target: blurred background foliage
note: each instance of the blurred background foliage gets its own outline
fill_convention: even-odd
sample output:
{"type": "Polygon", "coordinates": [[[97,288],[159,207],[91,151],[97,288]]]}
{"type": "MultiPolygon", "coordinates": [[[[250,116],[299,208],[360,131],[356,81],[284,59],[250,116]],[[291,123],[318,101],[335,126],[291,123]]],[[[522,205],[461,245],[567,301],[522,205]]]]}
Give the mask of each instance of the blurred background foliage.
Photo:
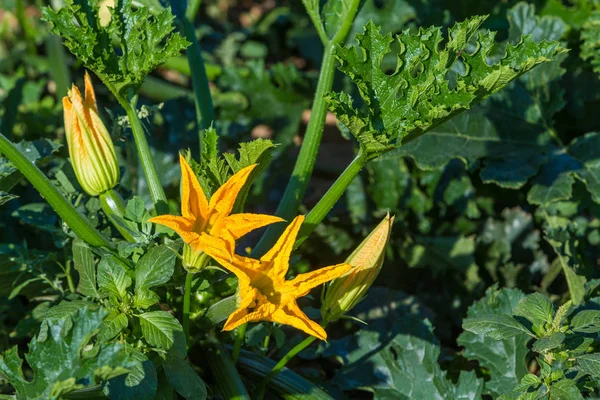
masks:
{"type": "MultiPolygon", "coordinates": [[[[447,27],[472,15],[490,14],[483,27],[498,31],[497,40],[513,42],[523,34],[532,34],[535,40],[559,40],[571,51],[521,77],[482,104],[440,126],[419,139],[368,164],[324,222],[297,253],[293,268],[299,272],[341,261],[387,211],[397,216],[385,262],[376,286],[354,313],[371,324],[358,332],[355,322],[341,321],[331,329],[331,341],[303,354],[297,371],[312,379],[324,379],[331,390],[355,391],[370,385],[383,397],[398,398],[403,376],[391,366],[390,358],[411,360],[421,350],[442,366],[432,374],[451,378],[458,397],[462,383],[490,373],[488,367],[466,360],[474,355],[461,352],[468,336],[457,342],[467,308],[493,285],[527,293],[537,290],[559,301],[569,294],[568,272],[589,281],[600,277],[600,148],[598,111],[600,107],[599,55],[596,42],[600,4],[583,0],[542,0],[525,3],[489,0],[365,0],[348,41],[370,20],[392,33],[435,24],[447,27]],[[402,335],[393,337],[390,351],[370,360],[389,374],[387,381],[356,369],[356,361],[384,342],[383,334],[402,328],[402,335]],[[406,341],[414,340],[414,349],[406,351],[406,341]],[[325,358],[318,368],[311,360],[325,358]]],[[[300,1],[203,0],[195,21],[196,32],[203,50],[217,114],[216,127],[225,152],[252,138],[271,138],[278,143],[270,169],[253,188],[246,209],[272,214],[285,188],[307,123],[323,49],[300,1]]],[[[88,197],[76,184],[65,146],[61,100],[71,82],[82,83],[84,71],[41,18],[42,0],[0,0],[0,131],[23,148],[30,160],[42,168],[60,190],[102,230],[111,230],[97,199],[88,197]]],[[[71,255],[64,248],[72,234],[8,161],[0,157],[0,352],[17,343],[26,343],[37,328],[46,308],[65,292],[64,267],[71,255]]],[[[173,198],[178,198],[178,150],[189,147],[197,157],[197,127],[187,59],[174,57],[147,78],[141,89],[140,110],[163,184],[173,198]]],[[[100,111],[118,147],[123,176],[119,190],[127,196],[134,195],[150,200],[123,111],[96,79],[100,111]]],[[[330,115],[304,207],[309,210],[351,160],[357,147],[330,115]]],[[[231,281],[209,290],[195,305],[198,309],[232,291],[231,281]]],[[[338,72],[333,89],[355,94],[356,90],[347,77],[338,72]]],[[[265,334],[257,328],[247,332],[247,344],[258,346],[265,334]]],[[[525,357],[524,345],[517,343],[504,355],[525,357]]],[[[298,333],[279,345],[281,354],[301,337],[298,333]]],[[[256,243],[258,232],[240,242],[240,250],[256,243]]],[[[421,387],[422,393],[448,393],[449,388],[421,387]]],[[[384,58],[382,68],[392,73],[396,59],[384,58]]],[[[160,7],[158,0],[138,0],[143,6],[160,7]]],[[[432,373],[413,371],[412,380],[432,373]]],[[[50,6],[60,7],[60,0],[49,1],[50,6]]]]}

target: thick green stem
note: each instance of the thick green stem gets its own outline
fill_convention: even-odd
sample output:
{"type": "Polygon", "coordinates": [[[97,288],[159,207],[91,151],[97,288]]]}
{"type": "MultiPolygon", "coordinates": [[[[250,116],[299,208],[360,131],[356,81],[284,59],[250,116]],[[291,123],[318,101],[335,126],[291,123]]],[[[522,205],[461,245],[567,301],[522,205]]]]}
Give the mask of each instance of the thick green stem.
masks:
{"type": "Polygon", "coordinates": [[[189,338],[189,328],[190,312],[191,288],[192,290],[193,273],[187,272],[186,276],[184,289],[183,308],[183,330],[187,341],[189,338]]]}
{"type": "MultiPolygon", "coordinates": [[[[295,216],[301,203],[311,177],[314,167],[324,128],[327,111],[327,103],[326,96],[332,89],[336,63],[334,52],[336,47],[344,43],[351,28],[360,4],[361,0],[352,0],[345,17],[333,38],[327,42],[320,18],[313,13],[310,16],[318,31],[325,46],[319,79],[312,106],[310,119],[294,169],[283,196],[276,211],[276,215],[289,221],[295,216]]],[[[253,256],[261,256],[275,241],[285,229],[285,224],[272,224],[267,230],[253,251],[253,256]]]]}
{"type": "Polygon", "coordinates": [[[244,323],[246,324],[241,325],[237,330],[236,336],[233,349],[232,352],[232,359],[235,365],[236,364],[240,354],[242,344],[243,344],[248,323],[244,323]]]}
{"type": "Polygon", "coordinates": [[[213,123],[215,119],[214,109],[204,62],[199,43],[196,37],[193,25],[188,18],[182,18],[181,23],[186,38],[191,44],[187,49],[186,53],[190,69],[195,98],[196,111],[199,133],[199,144],[200,154],[202,154],[203,148],[203,130],[209,128],[213,123]]]}
{"type": "Polygon", "coordinates": [[[57,213],[69,226],[77,236],[92,246],[112,248],[112,244],[92,226],[90,222],[77,211],[74,206],[63,197],[46,176],[17,149],[5,136],[0,133],[0,153],[4,154],[27,179],[57,213]]]}
{"type": "Polygon", "coordinates": [[[168,212],[167,199],[159,178],[145,134],[143,127],[136,111],[137,96],[133,96],[131,103],[130,103],[121,98],[117,97],[119,102],[126,111],[134,137],[139,158],[144,172],[147,184],[158,215],[168,212]]]}
{"type": "Polygon", "coordinates": [[[359,153],[333,184],[325,194],[307,215],[298,235],[295,247],[300,246],[304,241],[322,221],[326,217],[328,213],[343,194],[352,181],[357,176],[368,161],[367,155],[360,149],[359,153]]]}
{"type": "Polygon", "coordinates": [[[135,243],[136,241],[131,232],[125,227],[120,222],[118,218],[124,218],[125,212],[125,207],[124,202],[120,195],[113,189],[111,189],[99,195],[101,207],[111,222],[127,241],[135,243]]]}
{"type": "MultiPolygon", "coordinates": [[[[315,95],[310,119],[294,169],[283,196],[276,211],[276,215],[289,221],[294,218],[300,205],[313,171],[322,136],[327,111],[325,95],[332,89],[335,67],[335,60],[333,54],[334,45],[328,45],[325,49],[320,75],[315,95]]],[[[261,256],[270,247],[281,234],[285,228],[285,224],[272,224],[267,230],[253,251],[253,256],[261,256]]]]}

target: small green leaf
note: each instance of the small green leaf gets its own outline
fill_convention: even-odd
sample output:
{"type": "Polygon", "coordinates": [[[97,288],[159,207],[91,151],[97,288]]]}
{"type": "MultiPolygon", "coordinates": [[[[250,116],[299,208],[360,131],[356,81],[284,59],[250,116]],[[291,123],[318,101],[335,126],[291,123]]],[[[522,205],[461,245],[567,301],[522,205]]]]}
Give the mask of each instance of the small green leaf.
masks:
{"type": "Polygon", "coordinates": [[[600,332],[600,310],[583,310],[575,314],[571,320],[571,324],[575,332],[590,333],[595,333],[600,332]]]}
{"type": "Polygon", "coordinates": [[[539,293],[533,293],[522,299],[514,310],[513,315],[521,316],[529,320],[533,325],[539,329],[547,323],[551,323],[554,315],[554,307],[549,298],[539,293]]]}
{"type": "Polygon", "coordinates": [[[106,341],[110,340],[116,336],[124,329],[128,326],[128,319],[126,315],[118,311],[114,310],[109,313],[109,314],[104,320],[101,327],[100,336],[101,340],[106,341]]]}
{"type": "Polygon", "coordinates": [[[137,289],[133,298],[134,306],[139,309],[146,309],[151,306],[157,303],[161,299],[154,291],[146,289],[137,289]]]}
{"type": "Polygon", "coordinates": [[[554,400],[583,400],[584,398],[579,390],[576,385],[575,381],[568,379],[564,379],[554,383],[550,387],[550,397],[554,400]]]}
{"type": "Polygon", "coordinates": [[[93,253],[90,247],[82,241],[76,238],[73,242],[72,250],[73,252],[73,261],[74,267],[79,274],[79,278],[78,291],[85,296],[89,296],[95,298],[99,297],[96,286],[96,266],[95,266],[93,253]]]}
{"type": "Polygon", "coordinates": [[[174,252],[167,245],[160,245],[151,248],[144,256],[139,259],[135,269],[135,283],[136,291],[150,288],[161,285],[169,281],[174,271],[176,256],[174,252]]]}
{"type": "Polygon", "coordinates": [[[147,342],[151,345],[169,351],[179,357],[184,357],[186,353],[186,340],[183,331],[183,329],[178,320],[174,318],[171,314],[165,311],[153,311],[138,315],[143,335],[147,342]]]}
{"type": "Polygon", "coordinates": [[[500,340],[512,337],[521,333],[525,333],[531,336],[534,336],[529,330],[511,316],[506,314],[490,314],[468,319],[463,324],[463,329],[478,334],[491,337],[493,339],[500,340]]]}
{"type": "Polygon", "coordinates": [[[548,351],[556,348],[561,345],[564,341],[566,336],[561,332],[557,332],[549,336],[538,339],[540,340],[535,341],[532,347],[533,351],[540,353],[544,353],[548,351]]]}
{"type": "Polygon", "coordinates": [[[185,359],[171,357],[166,357],[162,362],[165,374],[169,383],[177,393],[187,400],[203,400],[207,398],[207,390],[204,382],[193,369],[185,359]]]}
{"type": "Polygon", "coordinates": [[[120,299],[124,298],[126,294],[127,288],[131,285],[132,281],[121,262],[117,260],[114,256],[109,255],[103,257],[98,265],[97,280],[99,289],[109,295],[117,297],[120,299]]]}
{"type": "Polygon", "coordinates": [[[593,354],[587,354],[577,357],[577,361],[582,371],[596,377],[600,376],[600,353],[595,353],[593,354]]]}
{"type": "Polygon", "coordinates": [[[156,399],[157,385],[158,385],[156,368],[151,360],[144,354],[128,346],[123,350],[129,354],[131,358],[137,361],[136,365],[132,368],[128,374],[113,378],[107,382],[103,389],[105,395],[111,400],[151,400],[156,399]]]}

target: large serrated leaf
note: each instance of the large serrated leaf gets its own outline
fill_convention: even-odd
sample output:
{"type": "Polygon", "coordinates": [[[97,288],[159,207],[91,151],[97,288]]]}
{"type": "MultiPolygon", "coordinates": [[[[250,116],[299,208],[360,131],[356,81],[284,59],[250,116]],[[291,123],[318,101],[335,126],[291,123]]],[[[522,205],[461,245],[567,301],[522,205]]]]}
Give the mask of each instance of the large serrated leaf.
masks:
{"type": "Polygon", "coordinates": [[[17,391],[17,399],[38,400],[58,399],[70,392],[128,372],[136,364],[123,349],[122,345],[117,343],[105,344],[101,342],[95,343],[91,342],[92,337],[98,331],[106,313],[103,309],[91,310],[84,306],[71,316],[55,320],[47,320],[49,334],[43,338],[33,338],[29,345],[29,352],[25,357],[34,374],[33,380],[29,380],[25,378],[21,369],[22,363],[16,346],[5,353],[0,359],[0,371],[8,377],[9,382],[17,391]]]}
{"type": "Polygon", "coordinates": [[[129,89],[137,90],[147,75],[158,66],[171,57],[179,54],[188,44],[181,35],[173,33],[173,23],[174,17],[168,8],[153,14],[148,7],[140,7],[134,11],[131,0],[117,0],[110,10],[111,16],[109,23],[105,26],[100,23],[99,12],[99,0],[92,0],[83,2],[68,0],[63,8],[56,11],[49,7],[43,9],[43,17],[52,24],[52,31],[63,38],[65,46],[81,61],[87,69],[91,70],[116,94],[125,99],[129,89]],[[117,40],[121,51],[114,51],[112,40],[117,40]]]}
{"type": "Polygon", "coordinates": [[[512,337],[517,335],[523,333],[533,336],[531,332],[525,327],[511,316],[506,314],[489,314],[471,318],[463,322],[463,329],[478,334],[484,335],[496,340],[500,340],[512,337]]]}
{"type": "Polygon", "coordinates": [[[543,327],[545,323],[551,323],[554,313],[554,307],[549,298],[539,293],[536,293],[528,295],[522,299],[514,310],[513,315],[524,317],[532,323],[534,327],[543,327]]]}
{"type": "MultiPolygon", "coordinates": [[[[526,357],[528,352],[527,343],[531,338],[525,333],[520,333],[513,337],[505,339],[499,341],[483,335],[465,331],[458,337],[458,344],[465,348],[464,356],[478,361],[481,366],[489,370],[490,380],[485,382],[485,392],[497,396],[505,393],[517,385],[522,377],[526,375],[527,371],[526,357]]],[[[511,314],[524,295],[520,290],[512,289],[497,290],[492,288],[488,290],[484,298],[474,303],[469,309],[466,321],[483,314],[498,313],[511,314]]]]}
{"type": "Polygon", "coordinates": [[[397,55],[397,65],[395,71],[387,73],[381,69],[382,58],[390,52],[390,46],[394,40],[391,34],[382,35],[374,24],[367,24],[364,33],[356,36],[357,47],[338,48],[336,54],[341,64],[340,70],[349,76],[357,86],[365,105],[360,111],[356,109],[350,96],[343,93],[330,94],[330,108],[358,140],[364,150],[373,156],[383,153],[419,136],[453,116],[466,110],[540,63],[550,61],[554,56],[563,52],[557,42],[546,42],[536,43],[530,35],[524,36],[519,43],[506,45],[506,55],[490,65],[488,58],[495,44],[493,32],[476,33],[486,17],[475,17],[456,24],[448,30],[448,39],[444,47],[439,49],[444,39],[440,28],[421,29],[416,33],[404,32],[396,38],[400,49],[397,55]],[[451,72],[452,68],[457,66],[462,73],[451,72]],[[475,46],[470,46],[471,39],[475,41],[475,46]],[[452,85],[448,76],[452,76],[452,85]]]}

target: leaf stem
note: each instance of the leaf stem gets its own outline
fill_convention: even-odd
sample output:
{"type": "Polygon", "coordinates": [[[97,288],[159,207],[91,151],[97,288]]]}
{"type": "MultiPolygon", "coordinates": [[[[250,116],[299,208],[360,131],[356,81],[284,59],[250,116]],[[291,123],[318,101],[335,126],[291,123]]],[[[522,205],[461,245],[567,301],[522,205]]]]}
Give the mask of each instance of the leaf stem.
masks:
{"type": "Polygon", "coordinates": [[[187,341],[189,338],[189,327],[190,313],[191,293],[193,277],[193,273],[188,271],[186,275],[185,283],[184,287],[183,310],[183,322],[182,324],[184,333],[187,341]]]}
{"type": "Polygon", "coordinates": [[[72,294],[76,294],[76,290],[71,274],[71,261],[67,261],[64,270],[65,274],[69,288],[69,289],[72,294]]]}
{"type": "Polygon", "coordinates": [[[368,161],[368,155],[361,149],[353,160],[328,190],[325,194],[307,215],[299,233],[295,246],[296,247],[300,246],[304,241],[322,221],[340,198],[356,176],[357,176],[368,161]]]}
{"type": "Polygon", "coordinates": [[[86,218],[79,213],[71,203],[66,200],[43,173],[18,150],[5,136],[0,133],[0,153],[4,154],[27,179],[57,213],[69,226],[77,236],[92,246],[101,247],[112,248],[113,244],[97,231],[86,218]]]}
{"type": "Polygon", "coordinates": [[[168,208],[166,196],[160,181],[146,137],[140,120],[136,112],[137,95],[132,97],[131,102],[127,102],[122,98],[117,95],[117,99],[125,110],[128,117],[133,135],[135,140],[137,152],[141,163],[152,199],[158,214],[162,214],[168,212],[168,208]]]}
{"type": "Polygon", "coordinates": [[[242,344],[244,341],[245,335],[247,328],[248,323],[246,323],[242,325],[237,329],[234,345],[232,352],[232,359],[234,364],[237,363],[240,353],[242,344]]]}
{"type": "MultiPolygon", "coordinates": [[[[332,88],[336,65],[335,48],[346,40],[361,2],[360,0],[352,0],[346,17],[332,39],[325,42],[323,27],[319,17],[308,12],[325,46],[320,73],[312,106],[310,118],[300,151],[290,179],[275,214],[283,219],[290,220],[295,216],[303,198],[313,171],[324,128],[327,111],[327,102],[326,97],[332,88]]],[[[285,229],[285,224],[275,224],[269,226],[254,250],[252,256],[261,256],[270,247],[285,229]]]]}
{"type": "MultiPolygon", "coordinates": [[[[215,119],[215,114],[207,76],[200,46],[195,34],[194,27],[191,21],[186,17],[180,19],[186,39],[191,43],[186,52],[190,69],[195,98],[196,113],[198,128],[199,145],[200,155],[203,152],[204,140],[202,131],[210,127],[213,123],[215,119]]],[[[202,157],[198,160],[201,162],[202,157]]]]}

